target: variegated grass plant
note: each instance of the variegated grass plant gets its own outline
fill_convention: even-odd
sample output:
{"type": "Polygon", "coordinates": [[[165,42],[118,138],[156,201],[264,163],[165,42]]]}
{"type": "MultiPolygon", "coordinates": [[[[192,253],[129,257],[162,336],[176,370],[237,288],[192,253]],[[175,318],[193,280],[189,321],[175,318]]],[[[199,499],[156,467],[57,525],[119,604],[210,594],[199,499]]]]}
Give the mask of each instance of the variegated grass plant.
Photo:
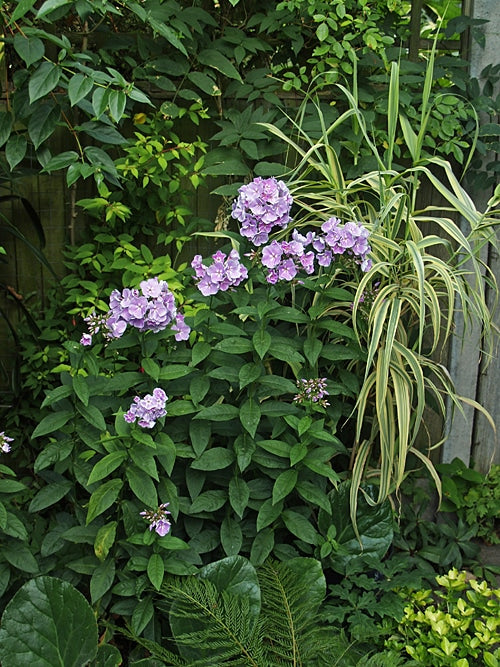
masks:
{"type": "MultiPolygon", "coordinates": [[[[444,418],[449,400],[461,410],[463,401],[482,411],[495,427],[488,413],[472,399],[457,395],[445,364],[440,361],[444,345],[454,330],[455,316],[460,310],[467,326],[480,325],[485,355],[489,356],[495,331],[485,296],[486,286],[497,292],[496,280],[483,260],[485,247],[496,242],[496,227],[499,221],[500,186],[484,212],[478,210],[447,161],[422,155],[422,142],[431,105],[430,90],[433,77],[431,54],[424,90],[420,127],[415,129],[399,111],[398,96],[399,66],[393,62],[388,90],[387,147],[381,149],[374,144],[354,92],[338,84],[348,103],[348,109],[327,127],[319,103],[309,94],[295,119],[288,118],[293,127],[293,139],[274,125],[266,128],[288,146],[288,170],[284,176],[300,212],[295,217],[298,225],[320,223],[333,215],[343,220],[359,220],[371,230],[373,266],[358,285],[351,315],[357,339],[368,355],[363,367],[359,367],[362,384],[355,408],[356,430],[352,451],[351,513],[355,521],[358,493],[364,478],[378,478],[379,488],[377,502],[381,502],[399,487],[407,472],[409,455],[414,455],[428,468],[440,493],[440,483],[428,451],[423,452],[416,437],[422,432],[425,407],[431,404],[444,418]],[[361,136],[376,160],[377,168],[357,178],[346,180],[335,147],[342,139],[346,122],[361,136]],[[320,139],[313,139],[302,129],[301,122],[306,104],[315,106],[322,129],[320,139]],[[396,140],[405,144],[410,157],[404,167],[394,162],[396,140]],[[432,195],[431,201],[422,201],[424,192],[432,195]],[[364,298],[365,293],[372,293],[369,301],[364,298]]],[[[441,444],[441,436],[427,444],[428,450],[441,444]]]]}

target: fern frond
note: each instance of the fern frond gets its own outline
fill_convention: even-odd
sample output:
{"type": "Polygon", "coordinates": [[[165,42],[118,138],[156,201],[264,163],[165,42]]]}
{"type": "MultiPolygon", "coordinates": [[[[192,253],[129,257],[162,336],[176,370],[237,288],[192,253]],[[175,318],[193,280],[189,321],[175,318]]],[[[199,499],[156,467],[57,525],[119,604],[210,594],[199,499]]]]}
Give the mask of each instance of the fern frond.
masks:
{"type": "Polygon", "coordinates": [[[206,667],[218,667],[222,665],[232,665],[240,667],[261,667],[263,654],[259,623],[254,623],[249,612],[249,602],[245,597],[232,595],[218,591],[214,584],[208,580],[194,577],[186,577],[169,584],[161,592],[171,599],[169,620],[180,653],[187,659],[191,660],[190,665],[202,665],[206,667]]]}

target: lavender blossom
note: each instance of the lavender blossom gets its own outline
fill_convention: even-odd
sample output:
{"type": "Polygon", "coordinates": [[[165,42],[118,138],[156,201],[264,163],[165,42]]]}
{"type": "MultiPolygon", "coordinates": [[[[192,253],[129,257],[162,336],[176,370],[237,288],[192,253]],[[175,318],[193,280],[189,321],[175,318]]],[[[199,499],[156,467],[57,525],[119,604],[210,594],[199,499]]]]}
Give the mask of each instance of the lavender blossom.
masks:
{"type": "Polygon", "coordinates": [[[298,393],[293,400],[299,404],[310,403],[314,403],[322,406],[326,408],[329,404],[324,397],[329,395],[326,387],[327,380],[324,378],[306,379],[302,378],[302,379],[297,380],[298,393]]]}
{"type": "Polygon", "coordinates": [[[13,438],[6,436],[4,432],[0,432],[0,452],[5,453],[9,453],[11,450],[10,442],[13,442],[13,438]]]}
{"type": "Polygon", "coordinates": [[[368,242],[369,233],[368,229],[358,222],[347,222],[342,225],[339,219],[332,217],[325,222],[321,227],[324,234],[323,240],[334,255],[345,255],[353,257],[356,262],[360,265],[362,270],[366,272],[371,268],[371,261],[367,256],[371,252],[371,248],[368,242]]]}
{"type": "Polygon", "coordinates": [[[195,277],[197,280],[197,287],[204,296],[214,295],[221,291],[225,291],[232,287],[238,286],[248,275],[247,269],[240,261],[240,257],[237,251],[233,249],[227,257],[225,253],[218,251],[212,256],[212,263],[208,265],[203,265],[201,255],[196,255],[193,259],[191,265],[195,270],[195,277]]]}
{"type": "Polygon", "coordinates": [[[166,509],[169,503],[162,503],[155,511],[147,510],[140,512],[140,515],[144,517],[150,523],[149,528],[150,531],[154,530],[161,538],[170,532],[171,524],[166,515],[172,514],[166,509]]]}
{"type": "Polygon", "coordinates": [[[124,415],[125,422],[132,423],[137,421],[139,426],[146,428],[153,428],[157,420],[167,414],[165,407],[166,402],[168,398],[164,391],[160,388],[155,388],[152,394],[147,394],[142,400],[139,396],[135,396],[129,409],[124,415]]]}
{"type": "Polygon", "coordinates": [[[85,320],[88,326],[89,333],[83,335],[80,341],[81,345],[90,345],[92,341],[92,336],[102,330],[107,340],[121,337],[129,325],[141,331],[147,331],[160,332],[170,325],[176,333],[176,340],[184,340],[188,337],[190,329],[185,323],[183,317],[178,314],[173,293],[169,290],[167,282],[154,277],[140,282],[140,289],[135,289],[124,288],[121,292],[116,289],[110,294],[108,314],[98,315],[91,313],[85,320]]]}
{"type": "Polygon", "coordinates": [[[274,178],[264,179],[258,176],[250,183],[241,187],[238,192],[238,196],[232,206],[232,217],[241,223],[240,233],[251,241],[254,245],[259,246],[267,243],[271,230],[275,227],[284,229],[291,219],[290,212],[293,201],[292,197],[285,183],[274,178]]]}

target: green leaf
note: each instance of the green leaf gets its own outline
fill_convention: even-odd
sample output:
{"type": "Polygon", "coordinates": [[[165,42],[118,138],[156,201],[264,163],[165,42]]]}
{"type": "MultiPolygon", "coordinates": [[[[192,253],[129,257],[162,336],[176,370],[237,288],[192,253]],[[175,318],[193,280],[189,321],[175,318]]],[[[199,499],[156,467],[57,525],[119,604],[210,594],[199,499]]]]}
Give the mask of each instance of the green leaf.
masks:
{"type": "Polygon", "coordinates": [[[227,556],[238,554],[241,548],[243,539],[239,522],[235,521],[232,517],[226,516],[221,524],[220,535],[221,544],[227,556]]]}
{"type": "MultiPolygon", "coordinates": [[[[39,571],[38,563],[29,549],[26,545],[17,543],[15,544],[11,542],[2,546],[2,557],[6,560],[14,567],[19,570],[33,574],[37,574],[39,571]]],[[[3,616],[2,618],[2,625],[3,623],[3,616]]],[[[4,665],[3,661],[1,664],[4,665]]]]}
{"type": "Polygon", "coordinates": [[[90,392],[88,383],[85,377],[78,374],[72,377],[72,383],[73,389],[75,393],[81,402],[86,406],[88,406],[90,392]]]}
{"type": "Polygon", "coordinates": [[[290,450],[290,465],[293,467],[299,462],[304,459],[308,452],[308,446],[303,442],[297,442],[290,450]]]}
{"type": "Polygon", "coordinates": [[[306,481],[299,481],[296,486],[296,489],[300,496],[309,503],[322,509],[326,512],[331,515],[332,509],[328,495],[321,490],[318,485],[310,481],[304,480],[306,481]]]}
{"type": "Polygon", "coordinates": [[[90,405],[85,405],[80,403],[76,405],[78,411],[84,418],[86,422],[93,426],[100,431],[106,431],[106,424],[103,416],[100,410],[96,406],[90,405]]]}
{"type": "Polygon", "coordinates": [[[274,546],[274,531],[270,528],[266,528],[258,532],[252,544],[250,555],[250,560],[255,567],[261,566],[269,556],[274,546]]]}
{"type": "Polygon", "coordinates": [[[13,170],[25,157],[27,149],[27,140],[25,134],[13,134],[8,139],[5,148],[5,156],[11,170],[13,170]]]}
{"type": "Polygon", "coordinates": [[[100,563],[98,567],[93,571],[90,582],[90,592],[92,604],[95,604],[110,589],[113,584],[115,576],[115,562],[113,558],[100,563]]]}
{"type": "Polygon", "coordinates": [[[90,523],[112,505],[116,500],[123,486],[123,481],[118,479],[114,479],[106,482],[93,492],[89,501],[86,522],[86,526],[90,523]]]}
{"type": "Polygon", "coordinates": [[[272,499],[266,499],[259,509],[256,522],[257,531],[259,532],[272,523],[280,516],[283,509],[283,501],[273,503],[272,499]]]}
{"type": "Polygon", "coordinates": [[[261,415],[259,404],[254,400],[250,398],[241,405],[239,414],[241,423],[245,429],[253,439],[255,435],[260,421],[261,415]]]}
{"type": "Polygon", "coordinates": [[[37,37],[28,37],[19,33],[16,33],[13,43],[16,51],[28,67],[38,60],[42,58],[45,52],[45,48],[42,40],[37,37]]]}
{"type": "Polygon", "coordinates": [[[10,25],[14,22],[23,17],[30,11],[34,4],[35,4],[36,0],[19,0],[15,9],[12,15],[9,23],[10,25]]]}
{"type": "Polygon", "coordinates": [[[59,482],[52,482],[38,491],[31,501],[28,510],[30,513],[38,512],[56,503],[64,497],[73,486],[72,482],[68,480],[64,480],[59,482]]]}
{"type": "Polygon", "coordinates": [[[158,505],[158,500],[156,488],[151,478],[144,472],[133,465],[129,465],[126,470],[126,476],[130,488],[136,497],[148,507],[156,508],[158,505]]]}
{"type": "Polygon", "coordinates": [[[46,0],[42,5],[38,11],[36,15],[36,19],[39,19],[49,14],[56,9],[66,5],[71,4],[73,0],[46,0]]]}
{"type": "Polygon", "coordinates": [[[294,469],[290,469],[282,472],[276,479],[273,487],[272,498],[273,503],[276,503],[285,498],[295,487],[298,476],[298,471],[294,469]]]}
{"type": "Polygon", "coordinates": [[[43,436],[58,430],[64,426],[75,414],[71,411],[66,411],[63,410],[50,414],[42,419],[35,429],[31,437],[35,438],[43,436]]]}
{"type": "Polygon", "coordinates": [[[243,354],[247,352],[250,352],[253,348],[251,341],[246,338],[239,336],[232,337],[226,338],[222,340],[216,344],[215,349],[232,354],[243,354]]]}
{"type": "Polygon", "coordinates": [[[240,384],[240,390],[260,377],[263,371],[261,365],[250,362],[242,366],[238,372],[240,384]]]}
{"type": "Polygon", "coordinates": [[[163,581],[165,570],[164,562],[162,557],[158,554],[154,552],[149,558],[147,566],[147,574],[150,581],[156,590],[160,590],[163,581]]]}
{"type": "Polygon", "coordinates": [[[154,456],[151,451],[147,451],[143,448],[138,447],[130,449],[130,456],[135,465],[143,471],[150,477],[156,481],[159,482],[158,472],[154,456]]]}
{"type": "Polygon", "coordinates": [[[301,514],[292,510],[287,509],[283,511],[282,516],[283,521],[290,532],[301,540],[310,544],[317,545],[321,542],[321,538],[308,519],[301,514]]]}
{"type": "Polygon", "coordinates": [[[101,561],[105,561],[110,549],[115,542],[117,523],[115,520],[100,527],[94,541],[94,551],[97,557],[101,561]]]}
{"type": "Polygon", "coordinates": [[[206,74],[201,72],[190,72],[188,75],[188,79],[204,92],[209,95],[220,95],[221,91],[214,79],[210,77],[206,74]]]}
{"type": "Polygon", "coordinates": [[[160,368],[158,364],[153,360],[149,358],[144,358],[141,363],[143,369],[145,373],[158,382],[160,373],[160,368]]]}
{"type": "Polygon", "coordinates": [[[264,375],[259,378],[259,383],[264,389],[264,393],[267,395],[280,395],[290,393],[297,393],[297,388],[296,384],[287,378],[282,377],[278,375],[264,375]]]}
{"type": "Polygon", "coordinates": [[[238,436],[234,442],[234,450],[236,454],[239,469],[242,473],[246,469],[252,460],[252,456],[256,448],[256,443],[247,433],[243,433],[238,436]]]}
{"type": "Polygon", "coordinates": [[[203,409],[192,418],[195,419],[204,419],[210,421],[227,421],[239,417],[239,411],[236,406],[225,404],[217,404],[203,409]]]}
{"type": "Polygon", "coordinates": [[[111,118],[117,123],[123,116],[125,110],[126,102],[126,96],[124,92],[120,90],[111,90],[109,93],[108,102],[110,114],[111,118]]]}
{"type": "Polygon", "coordinates": [[[87,96],[93,88],[94,84],[92,78],[80,73],[75,73],[69,81],[68,86],[68,94],[71,106],[73,106],[87,96]]]}
{"type": "Polygon", "coordinates": [[[188,57],[187,51],[182,43],[176,35],[174,31],[164,23],[152,17],[148,13],[148,22],[152,29],[159,34],[165,38],[172,46],[181,52],[184,56],[188,57]]]}
{"type": "Polygon", "coordinates": [[[235,79],[242,83],[241,76],[230,60],[219,51],[215,49],[205,49],[198,54],[198,59],[201,64],[214,68],[229,78],[235,79]]]}
{"type": "Polygon", "coordinates": [[[304,342],[304,353],[310,365],[314,367],[318,359],[322,349],[323,344],[320,340],[316,338],[308,337],[304,342]]]}
{"type": "Polygon", "coordinates": [[[189,393],[194,404],[197,405],[204,399],[210,388],[210,378],[205,375],[198,375],[191,380],[189,388],[189,393]]]}
{"type": "Polygon", "coordinates": [[[154,610],[152,600],[149,595],[141,600],[137,604],[134,609],[131,620],[131,624],[132,630],[136,635],[140,635],[153,616],[154,610]]]}
{"type": "Polygon", "coordinates": [[[118,468],[127,457],[127,453],[122,451],[116,451],[106,455],[94,465],[87,481],[87,485],[90,485],[106,477],[117,468],[118,468]]]}
{"type": "Polygon", "coordinates": [[[8,604],[2,616],[2,626],[0,630],[0,659],[3,667],[18,667],[22,665],[36,665],[40,667],[80,667],[93,659],[96,655],[98,638],[97,623],[92,609],[82,594],[69,583],[60,579],[44,576],[30,580],[20,588],[8,604]]]}
{"type": "Polygon", "coordinates": [[[77,128],[85,133],[95,140],[104,144],[117,145],[121,145],[127,142],[126,138],[121,134],[114,127],[101,124],[95,121],[89,121],[84,123],[77,128]]]}
{"type": "Polygon", "coordinates": [[[59,82],[61,74],[60,68],[56,65],[50,62],[42,62],[35,72],[30,78],[28,86],[29,94],[29,99],[31,104],[54,90],[57,86],[59,82]]]}
{"type": "Polygon", "coordinates": [[[60,111],[58,106],[52,102],[45,102],[37,108],[37,112],[31,116],[28,125],[28,133],[32,142],[36,149],[40,148],[40,145],[53,134],[60,116],[60,111]]]}
{"type": "Polygon", "coordinates": [[[240,477],[233,477],[229,483],[229,495],[230,503],[236,514],[241,518],[249,500],[250,492],[247,483],[240,477]]]}
{"type": "Polygon", "coordinates": [[[214,447],[203,452],[200,457],[191,463],[191,468],[198,470],[208,471],[219,470],[226,468],[234,462],[235,457],[233,452],[223,447],[214,447]]]}
{"type": "Polygon", "coordinates": [[[263,359],[269,349],[271,344],[272,338],[270,333],[264,329],[258,329],[254,334],[252,338],[253,347],[261,359],[263,359]]]}
{"type": "Polygon", "coordinates": [[[170,364],[160,369],[159,379],[164,380],[171,380],[180,378],[185,376],[193,372],[193,369],[188,366],[179,364],[170,364]]]}
{"type": "Polygon", "coordinates": [[[207,512],[212,512],[221,508],[227,502],[227,493],[223,490],[211,490],[202,493],[195,499],[190,508],[190,513],[194,514],[206,511],[207,512]]]}
{"type": "Polygon", "coordinates": [[[13,117],[11,112],[7,111],[0,111],[0,147],[6,143],[10,136],[13,124],[13,117]]]}
{"type": "Polygon", "coordinates": [[[0,493],[18,493],[24,491],[27,487],[22,483],[16,480],[8,479],[0,479],[0,493]]]}
{"type": "Polygon", "coordinates": [[[193,366],[195,366],[206,358],[211,352],[212,348],[208,343],[204,342],[198,342],[193,346],[192,353],[192,362],[193,366]]]}

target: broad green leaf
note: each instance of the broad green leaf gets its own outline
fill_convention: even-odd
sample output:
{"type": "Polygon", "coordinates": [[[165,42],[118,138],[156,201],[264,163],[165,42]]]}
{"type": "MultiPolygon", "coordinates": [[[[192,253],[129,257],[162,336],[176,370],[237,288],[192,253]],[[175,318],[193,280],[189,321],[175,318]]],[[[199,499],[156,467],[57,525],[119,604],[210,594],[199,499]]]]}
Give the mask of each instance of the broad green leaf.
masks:
{"type": "Polygon", "coordinates": [[[70,490],[73,486],[72,482],[68,480],[63,480],[59,482],[52,482],[38,491],[31,501],[28,511],[32,513],[40,511],[56,503],[64,497],[70,490]]]}
{"type": "Polygon", "coordinates": [[[230,516],[226,516],[221,524],[220,535],[221,544],[227,556],[236,555],[240,552],[243,540],[242,533],[239,522],[235,520],[230,516]]]}
{"type": "Polygon", "coordinates": [[[308,452],[308,446],[303,442],[297,442],[290,450],[290,465],[293,467],[299,462],[304,459],[308,452]]]}
{"type": "Polygon", "coordinates": [[[210,378],[205,375],[198,375],[192,379],[189,386],[189,393],[194,404],[197,405],[204,399],[210,388],[210,378]]]}
{"type": "Polygon", "coordinates": [[[210,353],[212,349],[208,343],[204,342],[198,342],[194,344],[192,351],[192,362],[193,366],[195,366],[206,358],[210,353]]]}
{"type": "Polygon", "coordinates": [[[100,527],[94,541],[94,551],[97,557],[101,561],[105,561],[110,549],[114,543],[116,535],[117,521],[112,521],[100,527]]]}
{"type": "Polygon", "coordinates": [[[191,464],[191,468],[198,470],[208,471],[219,470],[226,468],[234,462],[235,458],[234,453],[224,447],[213,447],[204,451],[198,459],[194,460],[191,464]]]}
{"type": "Polygon", "coordinates": [[[126,477],[130,488],[136,497],[148,507],[155,508],[158,506],[158,500],[156,488],[150,476],[135,466],[129,465],[126,469],[126,477]]]}
{"type": "Polygon", "coordinates": [[[252,456],[256,448],[256,442],[246,433],[242,433],[234,440],[234,450],[236,454],[239,469],[242,472],[248,467],[252,459],[252,456]]]}
{"type": "Polygon", "coordinates": [[[210,421],[227,421],[239,417],[239,411],[236,406],[225,404],[217,404],[203,409],[193,417],[196,419],[202,419],[210,421]]]}
{"type": "Polygon", "coordinates": [[[127,453],[122,451],[115,451],[105,456],[95,464],[88,478],[87,485],[90,485],[106,477],[117,468],[118,468],[127,457],[127,453]]]}
{"type": "Polygon", "coordinates": [[[11,17],[9,24],[11,24],[21,18],[25,16],[32,8],[37,0],[19,0],[15,9],[11,17]]]}
{"type": "Polygon", "coordinates": [[[188,56],[187,52],[184,46],[174,31],[163,22],[154,18],[149,14],[148,15],[147,23],[151,26],[152,29],[163,37],[175,48],[181,52],[184,56],[188,56]]]}
{"type": "Polygon", "coordinates": [[[159,480],[158,472],[154,456],[151,450],[148,451],[143,448],[130,448],[130,456],[135,465],[147,474],[151,478],[158,482],[159,480]]]}
{"type": "Polygon", "coordinates": [[[280,516],[283,509],[283,503],[282,501],[275,503],[269,498],[263,503],[259,509],[256,522],[257,531],[259,532],[272,523],[280,516]]]}
{"type": "Polygon", "coordinates": [[[153,616],[154,610],[152,600],[149,595],[138,602],[134,609],[131,620],[132,631],[139,636],[148,624],[153,616]]]}
{"type": "Polygon", "coordinates": [[[165,570],[163,559],[159,554],[153,553],[149,558],[147,566],[147,574],[150,581],[156,590],[160,590],[163,581],[165,570]]]}
{"type": "Polygon", "coordinates": [[[159,375],[159,379],[164,380],[171,380],[180,378],[185,376],[193,372],[192,368],[188,366],[179,364],[170,364],[160,369],[159,375]]]}
{"type": "Polygon", "coordinates": [[[28,37],[20,33],[16,33],[13,44],[16,51],[28,67],[42,58],[45,52],[45,48],[42,40],[37,37],[28,37]]]}
{"type": "Polygon", "coordinates": [[[247,484],[243,478],[237,476],[232,478],[229,483],[229,495],[230,503],[236,514],[241,518],[247,506],[250,494],[250,492],[247,484]]]}
{"type": "Polygon", "coordinates": [[[86,526],[90,523],[112,505],[116,500],[123,486],[123,481],[118,479],[114,479],[106,482],[93,492],[89,501],[86,522],[86,526]]]}
{"type": "Polygon", "coordinates": [[[240,420],[242,425],[252,438],[254,437],[260,421],[261,415],[259,404],[254,399],[250,398],[241,405],[240,410],[240,420]]]}
{"type": "Polygon", "coordinates": [[[126,97],[125,93],[121,90],[111,90],[109,94],[108,101],[109,109],[111,118],[116,122],[120,121],[123,116],[125,110],[126,102],[126,97]]]}
{"type": "Polygon", "coordinates": [[[37,665],[41,667],[81,667],[93,659],[97,651],[98,635],[96,618],[92,609],[82,594],[69,583],[52,577],[42,576],[29,581],[20,588],[8,604],[2,616],[2,626],[0,630],[0,659],[3,667],[18,667],[22,665],[37,665]]]}
{"type": "Polygon", "coordinates": [[[239,377],[240,385],[240,390],[260,377],[263,371],[263,367],[261,365],[251,362],[246,364],[245,364],[240,368],[238,373],[239,377]]]}
{"type": "Polygon", "coordinates": [[[103,597],[104,594],[110,589],[113,584],[115,576],[115,560],[111,558],[100,563],[95,569],[92,574],[90,582],[90,592],[92,605],[94,604],[103,597]]]}
{"type": "Polygon", "coordinates": [[[106,424],[103,416],[100,410],[96,406],[90,405],[85,405],[82,403],[78,403],[76,406],[78,411],[85,420],[88,423],[93,426],[100,431],[106,431],[106,424]]]}
{"type": "Polygon", "coordinates": [[[206,74],[201,72],[192,72],[188,74],[188,79],[204,92],[209,95],[220,95],[221,91],[214,79],[210,77],[206,74]]]}
{"type": "Polygon", "coordinates": [[[158,364],[153,360],[149,358],[144,358],[141,363],[143,369],[145,373],[158,382],[160,373],[160,368],[158,364]]]}
{"type": "Polygon", "coordinates": [[[25,157],[27,149],[27,137],[23,134],[14,134],[9,137],[5,146],[5,157],[12,171],[25,157]]]}
{"type": "Polygon", "coordinates": [[[252,338],[253,347],[262,360],[268,351],[271,344],[272,338],[270,333],[264,329],[258,329],[254,334],[252,338]]]}
{"type": "Polygon", "coordinates": [[[97,141],[103,144],[116,145],[121,145],[127,142],[126,138],[112,126],[101,124],[95,121],[88,121],[80,125],[78,128],[97,141]]]}
{"type": "Polygon", "coordinates": [[[253,349],[252,343],[249,339],[238,336],[226,338],[222,340],[216,344],[215,349],[232,354],[243,354],[249,352],[253,349]]]}
{"type": "Polygon", "coordinates": [[[190,513],[195,514],[201,512],[212,512],[221,508],[227,502],[227,492],[224,490],[210,490],[202,493],[195,499],[190,508],[190,513]]]}
{"type": "Polygon", "coordinates": [[[290,532],[301,540],[310,544],[317,545],[321,542],[321,538],[319,534],[310,522],[304,515],[289,509],[283,511],[281,516],[283,521],[290,532]]]}
{"type": "Polygon", "coordinates": [[[289,469],[281,473],[277,478],[273,486],[272,498],[273,504],[277,503],[291,493],[291,492],[295,487],[299,473],[294,469],[289,469]]]}
{"type": "Polygon", "coordinates": [[[317,338],[309,337],[304,341],[304,353],[310,365],[314,367],[318,359],[322,349],[323,345],[321,341],[317,338]]]}
{"type": "Polygon", "coordinates": [[[6,143],[10,136],[13,124],[13,117],[11,111],[0,111],[0,147],[6,143]]]}
{"type": "Polygon", "coordinates": [[[58,430],[64,426],[74,415],[73,411],[61,410],[44,417],[35,429],[31,437],[35,438],[43,436],[58,430]]]}
{"type": "Polygon", "coordinates": [[[2,557],[6,560],[15,568],[23,572],[27,572],[31,574],[37,574],[39,571],[38,563],[29,548],[24,544],[10,542],[2,546],[2,557]]]}
{"type": "Polygon", "coordinates": [[[75,393],[82,403],[86,406],[88,406],[90,392],[88,383],[85,377],[78,374],[72,377],[72,383],[73,389],[75,393]]]}
{"type": "Polygon", "coordinates": [[[27,487],[22,483],[16,480],[10,479],[0,478],[0,493],[18,493],[26,490],[27,487]]]}
{"type": "Polygon", "coordinates": [[[43,62],[40,65],[30,78],[28,87],[29,91],[29,98],[31,104],[54,90],[57,86],[59,82],[61,74],[60,68],[56,65],[50,62],[43,62]]]}
{"type": "Polygon", "coordinates": [[[263,395],[273,395],[275,396],[290,393],[296,393],[297,389],[296,384],[289,379],[276,375],[264,375],[259,378],[259,383],[263,388],[263,395]]]}
{"type": "Polygon", "coordinates": [[[5,534],[18,539],[24,542],[28,542],[28,536],[26,528],[22,522],[13,514],[11,512],[7,512],[7,524],[3,527],[3,531],[5,534]]]}
{"type": "Polygon", "coordinates": [[[274,546],[274,530],[268,527],[258,532],[252,544],[250,555],[250,560],[255,567],[261,566],[271,553],[274,546]]]}
{"type": "Polygon", "coordinates": [[[297,491],[301,497],[309,503],[322,509],[328,514],[332,514],[332,507],[328,495],[321,490],[318,485],[310,481],[304,480],[306,481],[299,481],[296,486],[297,491]]]}
{"type": "Polygon", "coordinates": [[[46,0],[41,6],[37,13],[36,18],[38,20],[45,16],[49,14],[53,11],[65,5],[72,4],[72,0],[46,0]]]}
{"type": "Polygon", "coordinates": [[[201,64],[214,68],[229,78],[235,79],[242,83],[241,76],[230,60],[219,51],[215,49],[205,49],[198,54],[198,59],[201,64]]]}
{"type": "Polygon", "coordinates": [[[93,88],[94,84],[91,77],[80,73],[76,73],[70,78],[68,85],[68,94],[71,106],[73,106],[79,102],[88,95],[93,88]]]}

